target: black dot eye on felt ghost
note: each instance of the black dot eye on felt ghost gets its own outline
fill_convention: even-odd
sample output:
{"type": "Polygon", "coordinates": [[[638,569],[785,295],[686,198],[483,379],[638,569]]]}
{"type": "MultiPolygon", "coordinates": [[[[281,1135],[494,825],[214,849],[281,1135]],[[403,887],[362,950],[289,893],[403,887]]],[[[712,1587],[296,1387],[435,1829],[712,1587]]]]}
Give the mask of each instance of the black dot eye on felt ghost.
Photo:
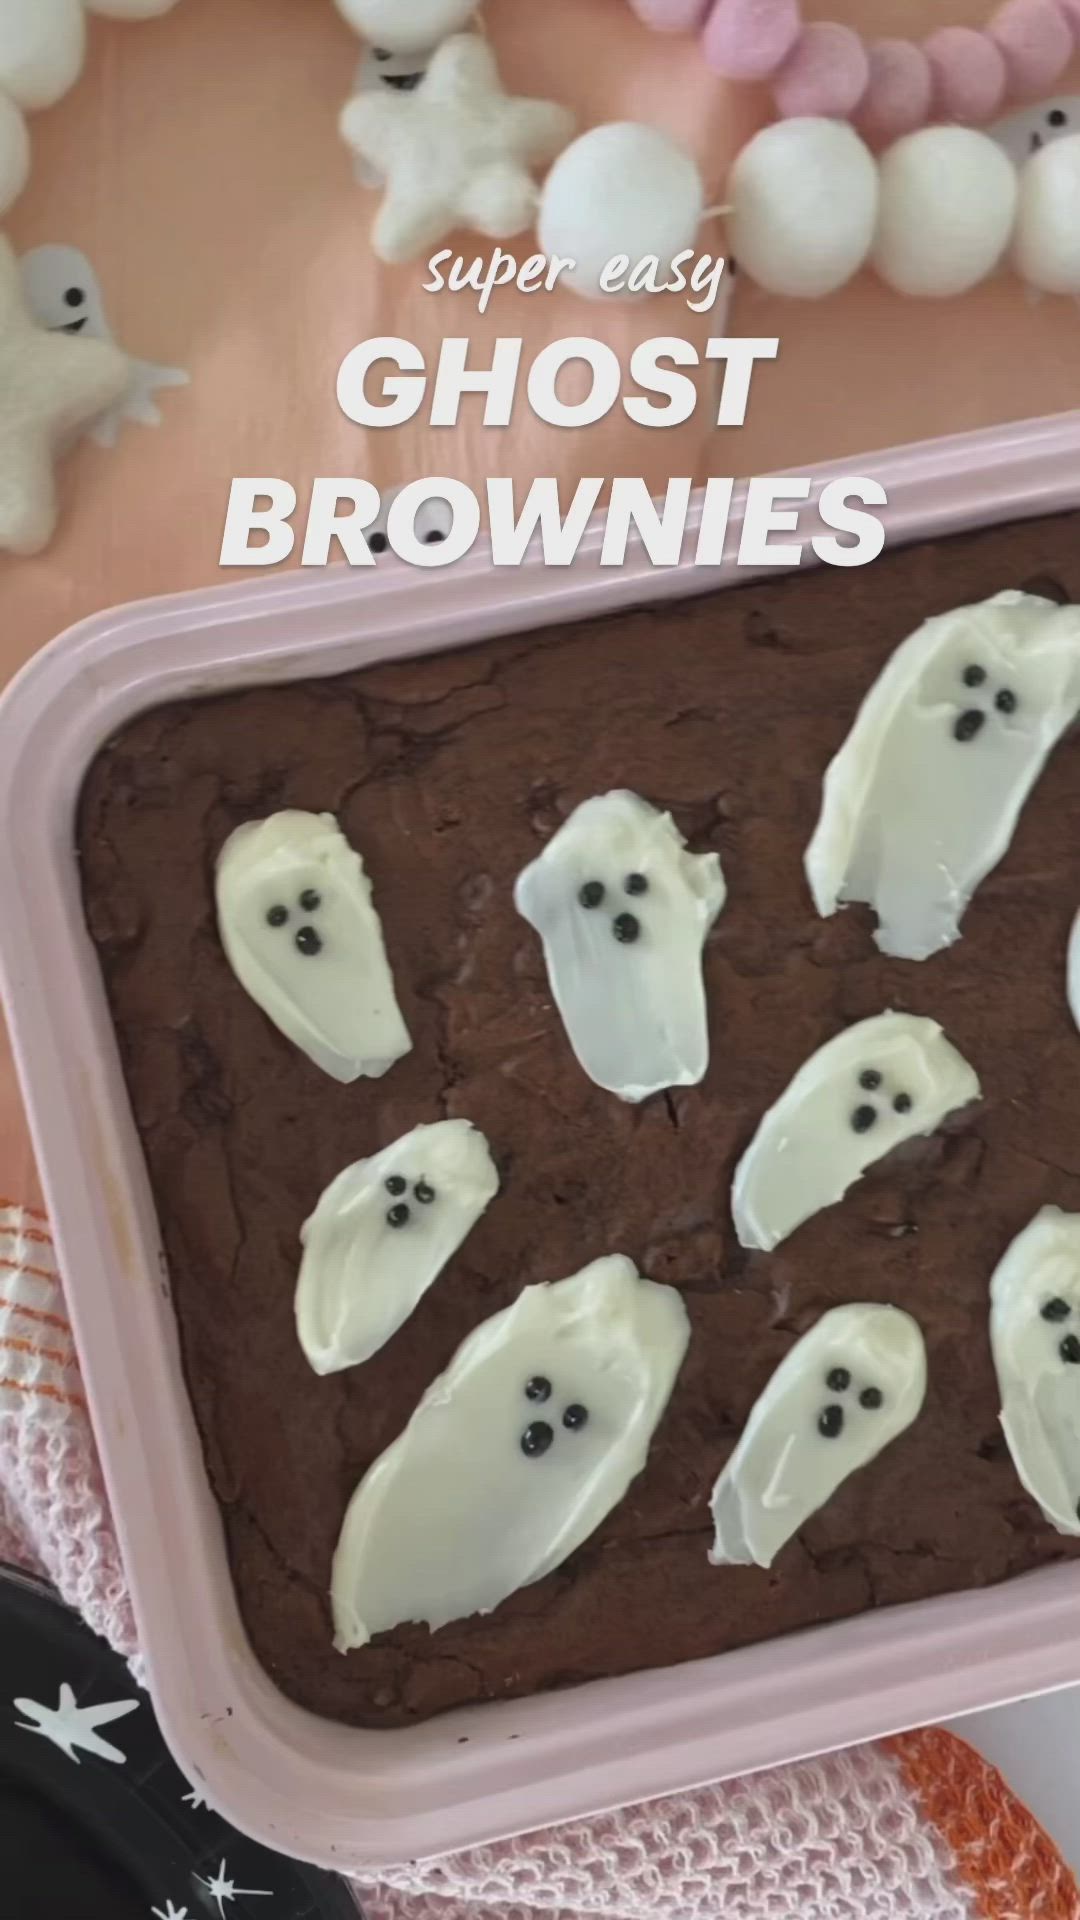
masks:
{"type": "Polygon", "coordinates": [[[521,1451],[529,1458],[539,1457],[549,1449],[554,1439],[554,1431],[548,1422],[540,1420],[530,1423],[522,1433],[520,1441],[521,1451]]]}
{"type": "Polygon", "coordinates": [[[564,1427],[573,1432],[579,1431],[587,1424],[589,1416],[587,1407],[575,1402],[566,1408],[562,1417],[562,1423],[564,1427]]]}
{"type": "Polygon", "coordinates": [[[591,880],[584,883],[579,890],[578,897],[579,904],[587,910],[593,910],[601,904],[604,898],[605,890],[603,883],[598,880],[591,880]]]}
{"type": "Polygon", "coordinates": [[[436,1197],[435,1190],[426,1180],[422,1179],[414,1186],[414,1196],[421,1205],[429,1205],[433,1203],[436,1197]]]}
{"type": "Polygon", "coordinates": [[[526,1383],[524,1391],[527,1398],[535,1403],[544,1403],[550,1398],[552,1391],[551,1382],[546,1377],[537,1375],[530,1378],[526,1383]]]}
{"type": "Polygon", "coordinates": [[[1059,1352],[1061,1357],[1067,1364],[1074,1365],[1080,1364],[1080,1339],[1074,1334],[1067,1334],[1060,1343],[1059,1352]]]}
{"type": "Polygon", "coordinates": [[[1057,1295],[1046,1302],[1041,1309],[1041,1317],[1049,1323],[1060,1323],[1069,1317],[1071,1310],[1069,1303],[1057,1295]]]}
{"type": "Polygon", "coordinates": [[[842,1432],[844,1424],[844,1416],[843,1409],[837,1404],[833,1403],[826,1406],[821,1412],[818,1419],[818,1429],[822,1436],[830,1439],[838,1437],[842,1432]]]}
{"type": "Polygon", "coordinates": [[[636,915],[626,912],[618,915],[612,920],[612,933],[617,942],[621,944],[633,944],[640,938],[641,925],[636,915]]]}
{"type": "Polygon", "coordinates": [[[387,1222],[393,1229],[400,1229],[407,1225],[411,1217],[410,1207],[405,1203],[398,1201],[387,1210],[386,1217],[387,1222]]]}

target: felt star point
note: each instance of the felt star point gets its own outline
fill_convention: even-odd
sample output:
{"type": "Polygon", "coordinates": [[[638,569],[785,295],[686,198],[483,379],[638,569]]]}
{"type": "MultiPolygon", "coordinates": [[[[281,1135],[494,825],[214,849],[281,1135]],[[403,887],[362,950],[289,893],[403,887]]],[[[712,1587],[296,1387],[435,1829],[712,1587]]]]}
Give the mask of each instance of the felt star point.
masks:
{"type": "Polygon", "coordinates": [[[373,247],[380,258],[396,264],[415,258],[460,223],[470,224],[491,239],[506,239],[528,227],[538,199],[530,168],[553,159],[572,137],[575,123],[570,111],[552,102],[507,95],[501,86],[495,59],[488,42],[476,34],[457,34],[440,45],[420,83],[411,91],[357,95],[346,105],[341,118],[342,136],[355,153],[376,167],[385,182],[385,197],[373,230],[373,247]]]}

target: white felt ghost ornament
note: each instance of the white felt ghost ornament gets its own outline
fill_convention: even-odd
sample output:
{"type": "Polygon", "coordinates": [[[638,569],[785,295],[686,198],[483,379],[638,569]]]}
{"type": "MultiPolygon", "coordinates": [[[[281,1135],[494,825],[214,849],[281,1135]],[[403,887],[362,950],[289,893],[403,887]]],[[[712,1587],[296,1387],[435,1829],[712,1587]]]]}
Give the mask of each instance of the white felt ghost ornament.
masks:
{"type": "MultiPolygon", "coordinates": [[[[413,92],[430,64],[435,48],[420,49],[414,52],[395,53],[381,47],[368,46],[364,49],[357,66],[350,97],[366,94],[413,92]]],[[[353,156],[354,176],[359,184],[368,187],[378,186],[384,177],[380,166],[355,152],[353,156]]]]}
{"type": "MultiPolygon", "coordinates": [[[[73,246],[49,244],[33,249],[19,260],[26,300],[38,324],[47,331],[113,342],[98,278],[86,255],[73,246]]],[[[187,386],[191,376],[183,369],[158,365],[128,356],[129,380],[123,398],[94,422],[88,432],[98,444],[109,448],[115,444],[123,421],[134,421],[147,426],[158,426],[163,417],[153,397],[158,390],[187,386]]]]}
{"type": "Polygon", "coordinates": [[[1010,1245],[995,1270],[990,1283],[990,1335],[1001,1400],[1001,1423],[1019,1479],[1052,1525],[1062,1534],[1080,1535],[1080,1218],[1049,1205],[1041,1209],[1010,1245]]]}
{"type": "Polygon", "coordinates": [[[343,109],[339,125],[346,144],[385,181],[384,199],[373,228],[372,243],[377,256],[390,263],[403,263],[423,255],[459,223],[497,240],[510,238],[531,224],[539,197],[530,169],[551,159],[569,140],[575,122],[569,110],[544,100],[508,96],[502,89],[493,52],[484,38],[460,33],[440,44],[416,89],[403,92],[359,93],[343,109]]]}
{"type": "Polygon", "coordinates": [[[35,326],[26,308],[16,260],[8,241],[0,235],[0,550],[32,555],[48,544],[57,523],[57,502],[54,461],[82,429],[118,399],[130,378],[127,357],[105,341],[84,341],[52,336],[35,326]]]}
{"type": "Polygon", "coordinates": [[[778,1552],[852,1473],[865,1466],[915,1421],[925,1398],[927,1370],[924,1341],[917,1323],[906,1313],[886,1305],[856,1304],[829,1310],[791,1349],[756,1402],[735,1449],[713,1489],[711,1505],[715,1531],[711,1563],[770,1566],[778,1552]]]}
{"type": "Polygon", "coordinates": [[[798,1071],[779,1100],[767,1111],[737,1168],[732,1186],[732,1211],[739,1241],[744,1247],[770,1251],[812,1215],[840,1200],[865,1169],[904,1141],[933,1132],[948,1114],[980,1097],[978,1077],[932,1019],[888,1011],[854,1025],[818,1049],[798,1071]]]}
{"type": "Polygon", "coordinates": [[[609,1255],[556,1284],[526,1287],[514,1303],[473,1330],[421,1401],[403,1433],[369,1469],[349,1504],[334,1560],[331,1586],[336,1645],[342,1650],[363,1645],[374,1635],[404,1622],[425,1622],[433,1629],[460,1617],[489,1612],[513,1592],[546,1576],[595,1531],[645,1465],[651,1439],[672,1391],[689,1339],[689,1319],[678,1292],[640,1277],[630,1259],[609,1255]]]}
{"type": "Polygon", "coordinates": [[[618,790],[581,803],[516,882],[515,905],[541,936],[551,989],[576,1057],[594,1083],[633,1103],[663,1089],[699,1083],[707,1069],[709,1055],[708,1022],[702,971],[702,945],[727,896],[718,854],[691,855],[672,819],[633,792],[618,790]]]}
{"type": "Polygon", "coordinates": [[[286,810],[233,830],[217,858],[216,892],[219,929],[228,960],[241,985],[281,1032],[329,1075],[341,1082],[381,1075],[412,1046],[397,1003],[378,916],[361,856],[351,848],[331,815],[286,810]]]}
{"type": "Polygon", "coordinates": [[[825,774],[822,811],[804,861],[816,908],[824,917],[851,901],[869,903],[878,916],[877,944],[884,953],[910,959],[925,959],[957,939],[963,913],[979,883],[1005,854],[1021,809],[1052,748],[1080,709],[1080,608],[1008,590],[983,603],[931,618],[897,648],[863,702],[851,732],[825,774]]]}
{"type": "Polygon", "coordinates": [[[408,1317],[471,1230],[498,1190],[498,1176],[485,1137],[465,1119],[449,1119],[420,1126],[371,1157],[348,1166],[325,1190],[301,1232],[303,1253],[296,1294],[296,1316],[300,1343],[314,1371],[324,1375],[362,1362],[379,1350],[408,1317]]]}

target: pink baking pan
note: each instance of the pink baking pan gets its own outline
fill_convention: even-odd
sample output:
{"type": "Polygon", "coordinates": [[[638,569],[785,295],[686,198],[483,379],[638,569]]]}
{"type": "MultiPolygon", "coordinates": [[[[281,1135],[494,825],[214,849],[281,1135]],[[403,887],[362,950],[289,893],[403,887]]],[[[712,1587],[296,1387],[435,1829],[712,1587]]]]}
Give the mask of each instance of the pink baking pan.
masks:
{"type": "MultiPolygon", "coordinates": [[[[299,572],[122,608],[73,628],[26,667],[0,705],[0,976],[158,1717],[178,1762],[228,1819],[268,1845],[346,1872],[441,1852],[775,1763],[1080,1680],[1080,1561],[987,1590],[883,1611],[701,1661],[525,1700],[459,1711],[409,1731],[362,1732],[318,1719],[286,1700],[260,1668],[247,1643],[231,1585],[222,1534],[181,1372],[168,1273],[94,953],[83,925],[73,829],[79,784],[96,751],[135,712],[169,700],[319,675],[734,583],[735,568],[654,570],[640,554],[617,571],[599,566],[600,528],[592,529],[574,568],[498,570],[479,552],[443,575],[380,562],[378,570],[299,572]]],[[[1080,505],[1080,412],[1050,420],[893,451],[819,471],[816,483],[858,470],[885,483],[889,543],[1080,505]]],[[[818,529],[812,500],[801,517],[804,535],[818,529]]]]}

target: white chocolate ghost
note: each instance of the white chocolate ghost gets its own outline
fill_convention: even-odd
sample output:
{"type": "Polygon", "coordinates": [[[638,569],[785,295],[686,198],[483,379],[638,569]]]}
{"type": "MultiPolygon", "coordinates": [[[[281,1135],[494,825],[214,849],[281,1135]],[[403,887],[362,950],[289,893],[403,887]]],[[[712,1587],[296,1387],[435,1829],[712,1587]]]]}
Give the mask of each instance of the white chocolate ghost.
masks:
{"type": "MultiPolygon", "coordinates": [[[[51,332],[62,332],[115,343],[105,311],[102,293],[95,271],[84,253],[72,246],[47,244],[32,250],[19,260],[26,301],[38,325],[51,332]]],[[[153,397],[158,390],[188,386],[191,377],[184,369],[162,366],[129,356],[130,382],[122,399],[95,420],[87,432],[102,447],[114,446],[124,421],[133,421],[148,426],[161,425],[163,417],[153,397]]]]}
{"type": "Polygon", "coordinates": [[[300,1343],[314,1371],[322,1376],[362,1362],[378,1351],[406,1320],[474,1226],[498,1190],[498,1176],[485,1137],[465,1119],[448,1119],[416,1128],[370,1158],[350,1165],[326,1188],[301,1231],[303,1253],[296,1294],[296,1318],[300,1343]]]}
{"type": "Polygon", "coordinates": [[[550,984],[573,1051],[591,1080],[629,1102],[638,1102],[663,1089],[701,1082],[709,1057],[707,1012],[702,972],[702,945],[727,896],[718,854],[691,855],[672,818],[630,791],[615,791],[581,803],[516,882],[516,908],[541,936],[550,984]]]}
{"type": "Polygon", "coordinates": [[[1080,131],[1080,95],[1062,95],[1034,102],[1004,117],[987,128],[986,132],[1000,144],[1019,168],[1035,152],[1047,145],[1080,131]]]}
{"type": "Polygon", "coordinates": [[[645,1465],[651,1439],[672,1391],[689,1340],[689,1319],[678,1292],[640,1277],[629,1258],[609,1255],[556,1284],[526,1287],[513,1304],[474,1329],[423,1398],[402,1434],[370,1468],[351,1499],[335,1555],[331,1585],[336,1646],[343,1651],[403,1622],[425,1622],[433,1629],[455,1619],[491,1611],[511,1594],[557,1568],[601,1524],[645,1465]]]}
{"type": "Polygon", "coordinates": [[[1054,1527],[1061,1533],[1080,1537],[1080,1216],[1046,1205],[1010,1244],[990,1280],[990,1335],[1001,1400],[1001,1423],[1019,1479],[1054,1527]]]}
{"type": "Polygon", "coordinates": [[[229,962],[240,983],[284,1035],[334,1079],[348,1083],[362,1076],[379,1077],[412,1046],[398,1006],[379,921],[360,854],[350,847],[331,815],[288,810],[237,828],[225,842],[217,861],[216,892],[219,929],[229,962]]]}
{"type": "MultiPolygon", "coordinates": [[[[381,91],[406,92],[414,91],[427,69],[435,49],[434,45],[417,51],[394,52],[382,47],[369,46],[364,49],[357,66],[350,96],[381,91]]],[[[379,185],[385,177],[378,165],[357,153],[353,157],[354,176],[360,186],[371,187],[379,185]]]]}
{"type": "Polygon", "coordinates": [[[954,942],[972,893],[1009,847],[1021,808],[1055,743],[1080,710],[1080,608],[1008,590],[985,602],[930,619],[897,649],[864,700],[849,736],[825,774],[822,811],[804,861],[817,911],[826,917],[851,900],[870,904],[878,916],[877,945],[886,954],[921,960],[954,942]]]}
{"type": "MultiPolygon", "coordinates": [[[[417,508],[414,520],[415,538],[424,544],[433,545],[445,541],[453,529],[453,510],[448,500],[434,496],[422,501],[417,508]]],[[[403,490],[403,485],[381,492],[379,512],[366,530],[365,537],[369,549],[377,558],[391,550],[388,529],[389,514],[394,501],[403,490]]]]}
{"type": "Polygon", "coordinates": [[[819,1048],[800,1068],[781,1097],[765,1115],[736,1170],[732,1190],[732,1211],[739,1241],[744,1247],[770,1251],[813,1214],[839,1201],[868,1166],[905,1141],[933,1132],[948,1114],[980,1097],[978,1077],[932,1019],[887,1011],[856,1024],[819,1048]]]}
{"type": "Polygon", "coordinates": [[[829,1310],[791,1349],[756,1402],[735,1449],[714,1487],[711,1505],[716,1533],[710,1563],[770,1566],[777,1553],[852,1473],[866,1465],[915,1421],[925,1398],[927,1372],[925,1346],[919,1326],[909,1315],[889,1305],[855,1304],[829,1310]]]}

